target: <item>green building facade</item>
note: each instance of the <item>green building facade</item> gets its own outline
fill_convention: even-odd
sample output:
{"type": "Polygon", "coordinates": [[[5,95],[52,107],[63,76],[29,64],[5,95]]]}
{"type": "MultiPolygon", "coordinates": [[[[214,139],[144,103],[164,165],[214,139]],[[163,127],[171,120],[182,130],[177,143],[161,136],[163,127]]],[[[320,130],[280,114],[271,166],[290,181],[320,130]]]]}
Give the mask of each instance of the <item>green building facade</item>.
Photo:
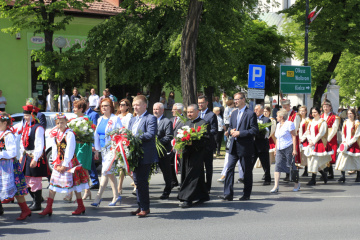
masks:
{"type": "MultiPolygon", "coordinates": [[[[37,68],[41,63],[32,61],[31,55],[31,51],[37,49],[44,47],[44,38],[40,35],[34,35],[33,31],[29,30],[22,30],[16,36],[0,32],[0,89],[7,100],[6,111],[11,114],[21,112],[27,98],[32,97],[38,100],[39,107],[43,112],[45,108],[46,96],[48,93],[48,85],[46,81],[37,80],[38,73],[37,68]]],[[[67,44],[63,49],[64,52],[74,44],[79,43],[83,49],[85,47],[87,35],[90,30],[110,16],[116,14],[121,9],[111,4],[111,11],[92,10],[84,13],[75,13],[74,20],[67,26],[66,31],[55,32],[54,38],[61,36],[66,39],[67,44]]],[[[88,63],[87,59],[84,59],[85,73],[82,77],[81,81],[73,82],[69,81],[62,86],[66,89],[66,94],[70,97],[73,87],[78,87],[80,94],[84,96],[85,91],[90,91],[91,86],[95,88],[98,95],[102,95],[102,90],[106,88],[105,73],[104,64],[94,64],[88,63]]],[[[11,22],[6,19],[0,19],[0,28],[2,29],[11,26],[11,22]]],[[[60,51],[55,46],[53,51],[60,51]]],[[[107,7],[110,3],[104,2],[107,7]]]]}

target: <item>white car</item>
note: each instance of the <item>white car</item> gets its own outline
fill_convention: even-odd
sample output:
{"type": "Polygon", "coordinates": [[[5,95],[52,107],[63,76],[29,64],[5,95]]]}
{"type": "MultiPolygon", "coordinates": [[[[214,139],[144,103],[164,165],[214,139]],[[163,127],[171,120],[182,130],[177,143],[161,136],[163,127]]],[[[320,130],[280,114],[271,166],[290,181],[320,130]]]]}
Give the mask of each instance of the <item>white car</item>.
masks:
{"type": "MultiPolygon", "coordinates": [[[[45,149],[48,161],[49,166],[52,171],[53,168],[52,150],[51,148],[53,139],[49,137],[49,133],[55,126],[55,116],[57,112],[41,112],[45,115],[47,123],[47,126],[45,130],[45,149]]],[[[23,113],[15,113],[17,114],[12,114],[11,117],[14,118],[13,126],[23,121],[23,113]]],[[[18,160],[20,157],[20,136],[17,136],[17,142],[18,156],[17,154],[18,160]]],[[[74,113],[64,113],[68,119],[76,118],[78,116],[74,113]]]]}

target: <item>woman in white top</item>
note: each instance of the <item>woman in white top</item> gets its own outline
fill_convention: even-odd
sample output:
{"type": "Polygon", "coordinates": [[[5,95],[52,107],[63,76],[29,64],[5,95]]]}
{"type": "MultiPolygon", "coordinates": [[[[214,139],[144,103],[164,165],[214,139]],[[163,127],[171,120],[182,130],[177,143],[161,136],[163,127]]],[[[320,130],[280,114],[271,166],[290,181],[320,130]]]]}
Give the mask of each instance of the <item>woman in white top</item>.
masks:
{"type": "Polygon", "coordinates": [[[309,186],[316,185],[316,175],[318,170],[322,174],[325,185],[327,182],[327,176],[322,169],[326,166],[329,161],[331,161],[331,155],[334,153],[327,141],[327,124],[325,120],[320,117],[320,109],[317,107],[313,107],[311,112],[313,119],[309,125],[306,133],[309,144],[305,149],[303,146],[304,152],[308,159],[308,172],[312,174],[312,179],[308,183],[309,186]]]}
{"type": "Polygon", "coordinates": [[[123,127],[127,128],[130,121],[132,117],[133,117],[132,112],[131,104],[129,100],[125,98],[120,101],[119,102],[119,107],[116,115],[120,118],[123,127]]]}
{"type": "MultiPolygon", "coordinates": [[[[117,115],[120,117],[123,127],[128,128],[128,125],[132,117],[133,117],[132,112],[131,104],[129,100],[125,98],[120,101],[119,108],[117,112],[117,115]]],[[[118,191],[121,195],[122,193],[122,187],[125,174],[124,170],[121,170],[119,174],[119,178],[118,191]]]]}
{"type": "Polygon", "coordinates": [[[105,135],[114,130],[122,127],[121,121],[119,117],[113,114],[114,113],[114,109],[112,101],[108,98],[103,98],[100,103],[101,112],[103,113],[103,116],[99,118],[96,129],[94,135],[95,154],[94,158],[99,160],[99,151],[101,151],[102,157],[102,175],[99,190],[96,197],[94,201],[91,205],[98,207],[100,204],[102,195],[106,187],[109,179],[113,194],[113,201],[108,206],[115,206],[117,202],[121,202],[121,198],[117,190],[117,183],[111,164],[112,159],[106,154],[108,149],[111,147],[106,145],[111,140],[110,136],[105,135]]]}
{"type": "MultiPolygon", "coordinates": [[[[290,167],[293,171],[296,169],[295,162],[292,157],[297,155],[296,146],[296,135],[295,126],[293,122],[287,121],[288,113],[285,109],[282,109],[277,112],[277,118],[278,124],[275,132],[275,136],[277,140],[274,155],[275,153],[275,170],[274,177],[275,183],[274,188],[269,192],[274,193],[278,192],[279,188],[279,181],[281,172],[290,173],[290,167]]],[[[300,184],[298,181],[298,174],[295,170],[293,177],[294,182],[294,187],[293,191],[298,191],[300,188],[300,184]]]]}
{"type": "Polygon", "coordinates": [[[356,118],[356,113],[355,109],[349,109],[347,113],[349,118],[343,123],[342,132],[342,143],[340,146],[338,151],[339,153],[337,160],[335,169],[341,171],[342,177],[337,181],[341,182],[345,182],[345,171],[357,170],[357,177],[355,182],[360,182],[360,173],[359,175],[360,167],[360,143],[359,139],[360,133],[360,127],[359,129],[360,122],[356,118]]]}

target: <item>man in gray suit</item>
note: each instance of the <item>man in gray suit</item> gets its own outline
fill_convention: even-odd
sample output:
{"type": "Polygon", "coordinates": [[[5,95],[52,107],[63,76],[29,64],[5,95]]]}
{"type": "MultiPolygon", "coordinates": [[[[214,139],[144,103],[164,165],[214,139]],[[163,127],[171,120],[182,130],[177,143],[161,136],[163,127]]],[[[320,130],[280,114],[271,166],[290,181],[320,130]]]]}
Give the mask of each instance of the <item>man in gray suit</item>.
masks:
{"type": "Polygon", "coordinates": [[[157,137],[159,141],[166,149],[162,149],[162,152],[158,152],[159,161],[159,165],[162,172],[165,183],[165,187],[163,193],[160,197],[160,199],[168,199],[171,192],[171,183],[172,179],[171,172],[170,154],[172,149],[171,142],[174,134],[173,130],[172,123],[169,119],[164,116],[164,106],[162,102],[158,102],[153,105],[153,113],[157,120],[158,129],[157,130],[157,137]]]}

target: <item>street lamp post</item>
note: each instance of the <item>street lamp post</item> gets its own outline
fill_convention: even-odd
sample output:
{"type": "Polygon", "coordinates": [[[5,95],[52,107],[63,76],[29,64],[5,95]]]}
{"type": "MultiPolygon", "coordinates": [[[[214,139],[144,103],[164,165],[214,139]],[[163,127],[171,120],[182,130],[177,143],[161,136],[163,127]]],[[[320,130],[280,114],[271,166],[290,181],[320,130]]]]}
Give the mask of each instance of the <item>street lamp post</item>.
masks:
{"type": "MultiPolygon", "coordinates": [[[[60,49],[60,56],[62,53],[62,48],[64,48],[66,44],[66,39],[62,37],[57,37],[54,41],[54,45],[60,49]]],[[[60,111],[61,113],[63,109],[62,104],[63,106],[62,97],[62,91],[61,78],[59,81],[59,86],[60,90],[59,88],[60,96],[59,94],[60,100],[60,105],[59,103],[60,107],[60,111]]]]}

